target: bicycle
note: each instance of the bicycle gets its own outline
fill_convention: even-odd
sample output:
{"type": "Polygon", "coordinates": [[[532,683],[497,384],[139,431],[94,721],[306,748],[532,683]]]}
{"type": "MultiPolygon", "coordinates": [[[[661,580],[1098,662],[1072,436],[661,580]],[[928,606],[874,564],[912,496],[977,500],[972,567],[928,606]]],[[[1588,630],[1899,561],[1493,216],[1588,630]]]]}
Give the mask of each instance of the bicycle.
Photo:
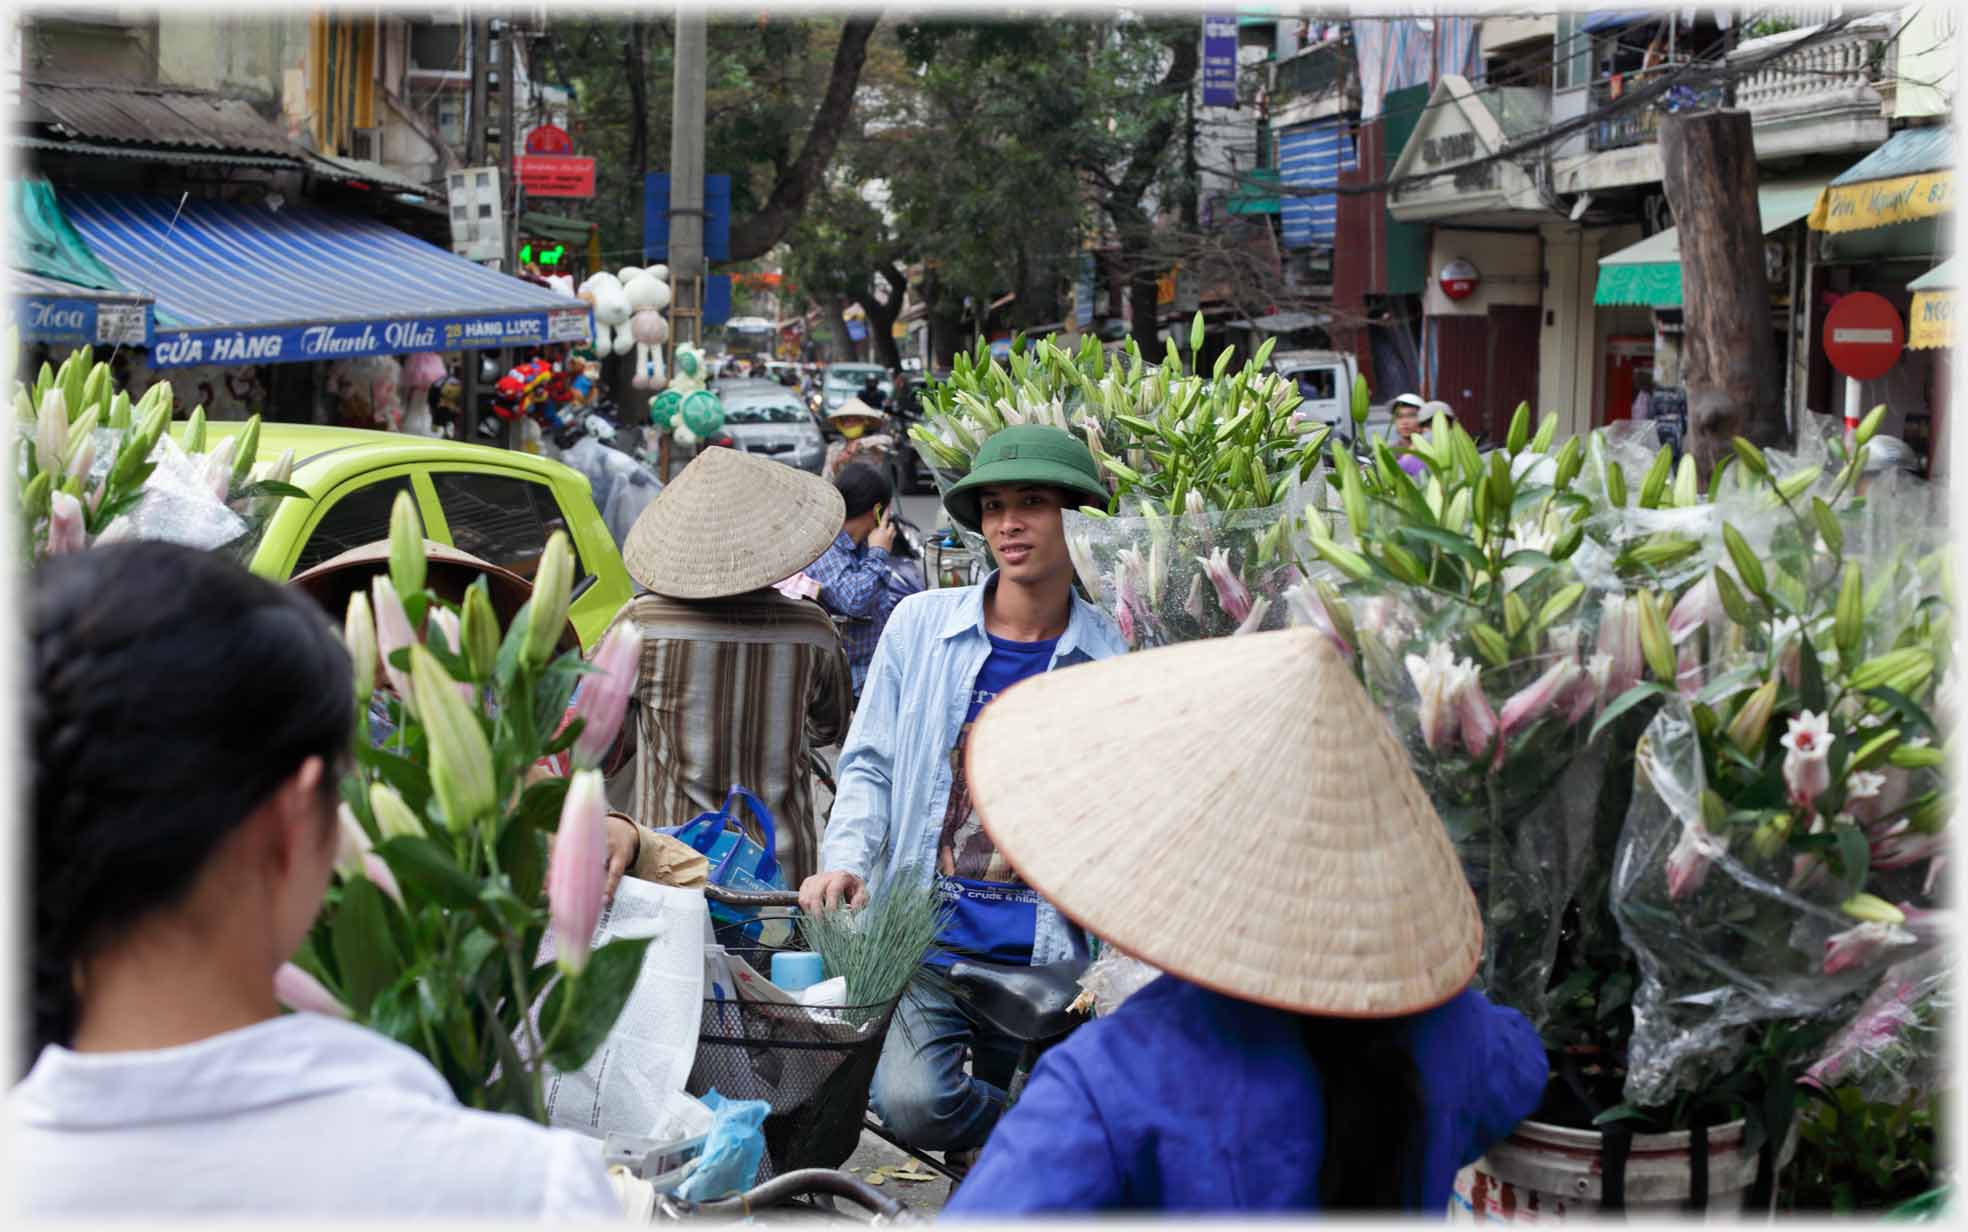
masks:
{"type": "MultiPolygon", "coordinates": [[[[1070,1009],[1080,994],[1078,981],[1087,964],[1083,958],[1033,967],[959,959],[951,966],[948,977],[958,994],[991,1029],[1020,1043],[1020,1055],[1006,1089],[1009,1103],[1015,1103],[1040,1055],[1070,1034],[1084,1019],[1070,1009]]],[[[871,1053],[832,1094],[854,1106],[854,1139],[835,1138],[824,1145],[839,1156],[824,1166],[836,1166],[849,1156],[863,1129],[955,1183],[963,1177],[944,1163],[902,1141],[865,1110],[882,1039],[873,1040],[871,1053]]],[[[762,909],[798,908],[797,891],[747,893],[706,886],[706,897],[729,906],[762,909]]],[[[801,945],[748,947],[746,957],[760,972],[769,974],[770,952],[801,945]],[[763,964],[752,959],[753,951],[763,955],[763,964]]],[[[813,1130],[840,1134],[846,1121],[837,1108],[823,1123],[816,1119],[813,1130]]],[[[884,1035],[900,994],[882,1022],[884,1035]]],[[[768,1154],[773,1153],[768,1130],[768,1154]]]]}

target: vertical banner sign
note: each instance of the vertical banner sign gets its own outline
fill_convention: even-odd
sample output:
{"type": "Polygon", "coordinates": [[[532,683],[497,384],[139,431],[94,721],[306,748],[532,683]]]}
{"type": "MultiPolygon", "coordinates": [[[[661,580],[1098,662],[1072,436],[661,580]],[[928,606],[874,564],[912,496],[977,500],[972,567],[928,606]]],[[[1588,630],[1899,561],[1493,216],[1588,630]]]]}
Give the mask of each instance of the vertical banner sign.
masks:
{"type": "Polygon", "coordinates": [[[1235,108],[1237,104],[1238,24],[1235,14],[1210,14],[1203,17],[1202,69],[1203,73],[1203,105],[1207,107],[1235,108]]]}

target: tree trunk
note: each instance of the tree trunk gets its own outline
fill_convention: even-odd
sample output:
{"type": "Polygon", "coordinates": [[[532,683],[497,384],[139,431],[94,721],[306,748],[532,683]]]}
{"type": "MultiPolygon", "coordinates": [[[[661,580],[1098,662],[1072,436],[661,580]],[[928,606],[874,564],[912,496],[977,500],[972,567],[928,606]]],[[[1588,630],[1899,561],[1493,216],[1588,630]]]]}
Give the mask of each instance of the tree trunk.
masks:
{"type": "Polygon", "coordinates": [[[870,39],[880,16],[853,16],[844,21],[827,89],[798,156],[774,184],[765,203],[755,215],[731,225],[729,261],[757,260],[777,245],[797,219],[811,193],[818,186],[847,123],[870,39]]]}
{"type": "Polygon", "coordinates": [[[873,276],[867,280],[867,290],[854,298],[866,311],[875,360],[892,371],[900,369],[900,356],[893,334],[893,327],[900,314],[905,295],[906,277],[891,265],[878,271],[891,288],[890,299],[885,304],[873,293],[873,276]]]}
{"type": "Polygon", "coordinates": [[[1683,363],[1691,446],[1703,477],[1732,449],[1731,440],[1738,435],[1764,446],[1789,444],[1789,425],[1781,403],[1781,367],[1773,334],[1749,113],[1739,110],[1663,116],[1659,129],[1664,192],[1677,223],[1681,256],[1685,334],[1683,363]]]}

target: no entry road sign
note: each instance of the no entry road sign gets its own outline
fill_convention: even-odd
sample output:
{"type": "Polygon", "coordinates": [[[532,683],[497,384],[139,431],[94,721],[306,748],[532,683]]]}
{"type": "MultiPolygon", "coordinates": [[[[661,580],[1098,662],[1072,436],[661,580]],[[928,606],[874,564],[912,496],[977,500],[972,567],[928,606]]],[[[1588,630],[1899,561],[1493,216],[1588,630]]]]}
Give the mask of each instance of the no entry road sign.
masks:
{"type": "Polygon", "coordinates": [[[1899,359],[1905,342],[1905,328],[1899,314],[1889,301],[1874,293],[1859,292],[1842,297],[1828,314],[1823,331],[1823,344],[1829,362],[1839,373],[1856,380],[1875,380],[1885,375],[1899,359]]]}

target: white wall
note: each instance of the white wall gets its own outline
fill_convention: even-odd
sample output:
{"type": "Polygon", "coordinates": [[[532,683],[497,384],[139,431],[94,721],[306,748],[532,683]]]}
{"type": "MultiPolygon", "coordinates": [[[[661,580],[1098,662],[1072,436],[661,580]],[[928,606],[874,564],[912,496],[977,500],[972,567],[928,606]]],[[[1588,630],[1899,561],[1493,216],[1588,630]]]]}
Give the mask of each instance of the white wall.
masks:
{"type": "Polygon", "coordinates": [[[1423,303],[1425,316],[1485,315],[1491,305],[1537,305],[1541,302],[1539,240],[1536,232],[1513,233],[1462,231],[1438,228],[1432,234],[1423,303]],[[1459,258],[1473,263],[1480,274],[1479,285],[1473,295],[1459,301],[1449,299],[1440,289],[1437,276],[1445,264],[1459,258]]]}

